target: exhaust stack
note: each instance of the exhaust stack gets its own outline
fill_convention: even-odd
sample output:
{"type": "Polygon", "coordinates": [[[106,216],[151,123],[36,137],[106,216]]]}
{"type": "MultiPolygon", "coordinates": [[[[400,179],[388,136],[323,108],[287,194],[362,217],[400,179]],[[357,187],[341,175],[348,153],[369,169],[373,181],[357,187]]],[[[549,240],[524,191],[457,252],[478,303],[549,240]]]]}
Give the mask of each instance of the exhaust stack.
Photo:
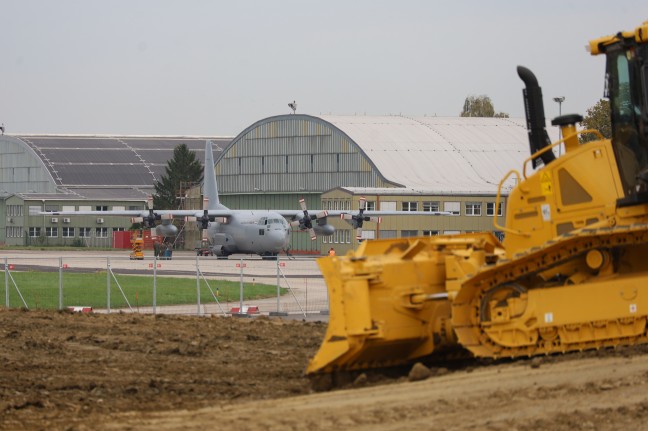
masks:
{"type": "MultiPolygon", "coordinates": [[[[528,133],[530,146],[530,153],[534,154],[551,144],[546,128],[546,124],[541,87],[538,84],[537,78],[530,70],[522,66],[518,66],[516,71],[527,87],[523,90],[523,95],[528,133]]],[[[546,165],[555,160],[555,156],[552,151],[548,151],[533,159],[533,167],[537,168],[540,159],[546,165]]]]}

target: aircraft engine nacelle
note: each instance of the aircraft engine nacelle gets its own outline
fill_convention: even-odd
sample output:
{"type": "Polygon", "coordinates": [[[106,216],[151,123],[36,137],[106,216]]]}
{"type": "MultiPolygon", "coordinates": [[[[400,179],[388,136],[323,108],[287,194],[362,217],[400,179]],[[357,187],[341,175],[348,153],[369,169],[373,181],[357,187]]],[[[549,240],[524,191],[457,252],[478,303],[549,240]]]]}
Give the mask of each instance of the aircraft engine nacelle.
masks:
{"type": "Polygon", "coordinates": [[[228,234],[220,233],[215,233],[211,238],[211,244],[210,248],[216,256],[227,256],[231,254],[236,253],[238,250],[236,242],[232,236],[228,234]]]}
{"type": "Polygon", "coordinates": [[[335,231],[335,227],[329,224],[324,224],[320,225],[319,223],[313,227],[317,235],[324,236],[328,236],[332,235],[335,231]]]}
{"type": "Polygon", "coordinates": [[[220,245],[214,245],[216,246],[212,246],[211,249],[212,253],[216,256],[227,256],[230,254],[232,254],[226,251],[224,246],[220,245]]]}
{"type": "Polygon", "coordinates": [[[178,230],[176,226],[172,224],[161,224],[155,227],[157,236],[176,236],[178,232],[178,230]]]}

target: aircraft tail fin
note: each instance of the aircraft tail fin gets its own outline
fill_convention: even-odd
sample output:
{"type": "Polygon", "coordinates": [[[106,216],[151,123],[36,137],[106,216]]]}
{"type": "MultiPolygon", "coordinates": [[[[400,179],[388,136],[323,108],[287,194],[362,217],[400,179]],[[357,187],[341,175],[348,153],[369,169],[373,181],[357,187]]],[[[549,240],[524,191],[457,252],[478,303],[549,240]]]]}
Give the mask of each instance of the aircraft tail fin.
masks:
{"type": "Polygon", "coordinates": [[[226,207],[221,204],[219,199],[218,190],[214,166],[215,166],[212,146],[213,144],[211,140],[207,140],[205,149],[204,178],[203,193],[205,197],[209,199],[208,203],[209,207],[208,209],[226,209],[226,207]]]}

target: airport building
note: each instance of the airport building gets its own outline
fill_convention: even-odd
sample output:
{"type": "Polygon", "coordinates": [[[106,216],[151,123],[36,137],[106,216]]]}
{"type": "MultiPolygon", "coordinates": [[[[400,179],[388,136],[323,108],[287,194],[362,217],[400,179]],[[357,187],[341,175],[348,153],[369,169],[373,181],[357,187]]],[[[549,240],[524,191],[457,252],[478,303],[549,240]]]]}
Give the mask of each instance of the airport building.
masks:
{"type": "MultiPolygon", "coordinates": [[[[214,140],[215,169],[222,203],[233,209],[299,209],[298,200],[303,197],[309,209],[343,209],[357,213],[360,196],[366,197],[367,209],[401,211],[404,215],[384,217],[381,224],[365,222],[361,234],[363,238],[383,238],[497,230],[492,223],[495,213],[502,225],[510,182],[503,185],[501,204],[496,203],[499,182],[510,169],[521,169],[524,160],[529,156],[525,119],[497,118],[374,116],[317,116],[290,114],[263,119],[248,127],[235,137],[9,136],[0,136],[1,177],[0,194],[0,220],[6,220],[4,229],[0,229],[0,241],[10,244],[79,244],[110,246],[113,231],[128,229],[131,221],[121,217],[53,217],[29,215],[37,210],[143,209],[156,181],[160,179],[176,145],[184,142],[203,161],[205,139],[214,140]],[[410,211],[429,211],[431,216],[407,216],[410,211]]],[[[296,253],[323,254],[332,246],[339,254],[357,246],[356,233],[347,221],[329,217],[328,222],[336,227],[335,235],[312,241],[306,233],[292,234],[291,250],[296,253]]],[[[184,208],[200,208],[199,188],[180,191],[188,199],[184,208]]],[[[552,140],[557,139],[557,129],[548,127],[552,140]]],[[[193,242],[185,241],[184,248],[193,248],[193,242]]]]}
{"type": "MultiPolygon", "coordinates": [[[[197,160],[204,161],[205,139],[212,139],[216,145],[226,145],[232,137],[173,137],[77,136],[1,135],[0,143],[0,242],[12,245],[72,245],[110,248],[113,244],[113,232],[127,230],[133,225],[128,217],[79,216],[63,217],[32,214],[43,211],[144,210],[147,206],[147,199],[154,191],[154,185],[163,175],[177,145],[185,144],[196,153],[197,160]]],[[[199,196],[189,204],[201,207],[201,201],[199,196]]]]}

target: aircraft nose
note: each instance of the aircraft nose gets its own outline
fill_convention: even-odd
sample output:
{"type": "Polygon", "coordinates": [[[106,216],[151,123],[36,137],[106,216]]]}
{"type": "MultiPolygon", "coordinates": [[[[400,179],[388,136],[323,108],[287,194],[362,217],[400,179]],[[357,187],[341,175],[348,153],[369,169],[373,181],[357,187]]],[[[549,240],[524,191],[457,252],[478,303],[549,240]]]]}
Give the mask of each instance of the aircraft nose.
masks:
{"type": "Polygon", "coordinates": [[[273,245],[278,249],[284,249],[288,244],[288,235],[286,231],[282,229],[283,230],[273,230],[269,232],[273,245]]]}

